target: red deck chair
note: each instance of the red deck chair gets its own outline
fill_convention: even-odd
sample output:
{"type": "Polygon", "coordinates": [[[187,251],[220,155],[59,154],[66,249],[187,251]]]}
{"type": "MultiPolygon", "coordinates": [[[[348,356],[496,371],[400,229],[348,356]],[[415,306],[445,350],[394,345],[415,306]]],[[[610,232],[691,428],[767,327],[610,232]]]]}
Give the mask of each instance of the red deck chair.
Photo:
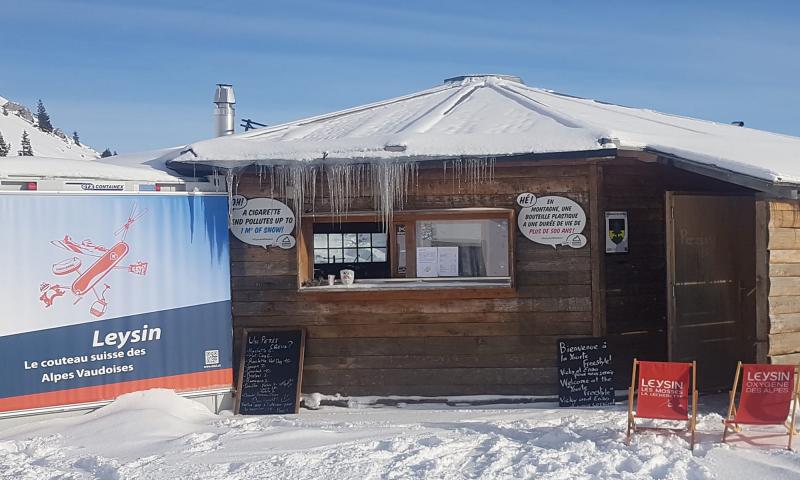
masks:
{"type": "Polygon", "coordinates": [[[722,441],[725,442],[729,431],[740,432],[742,425],[784,425],[788,432],[788,443],[787,448],[791,450],[792,442],[795,431],[794,424],[797,406],[800,395],[795,377],[798,373],[798,366],[791,365],[744,364],[738,362],[730,397],[727,417],[723,420],[724,428],[722,441]],[[741,377],[742,385],[738,407],[736,405],[736,392],[741,377]],[[791,422],[787,421],[791,407],[791,422]]]}
{"type": "Polygon", "coordinates": [[[634,358],[631,385],[629,391],[628,425],[626,443],[630,444],[631,434],[641,430],[677,432],[689,432],[691,448],[694,447],[697,408],[696,367],[695,362],[687,363],[638,361],[634,358]],[[636,425],[636,418],[645,419],[686,421],[687,428],[643,427],[636,425]],[[689,391],[690,372],[691,376],[692,408],[689,414],[689,391]],[[637,398],[636,407],[634,412],[634,394],[637,398]],[[638,368],[638,384],[637,381],[637,366],[638,368]]]}

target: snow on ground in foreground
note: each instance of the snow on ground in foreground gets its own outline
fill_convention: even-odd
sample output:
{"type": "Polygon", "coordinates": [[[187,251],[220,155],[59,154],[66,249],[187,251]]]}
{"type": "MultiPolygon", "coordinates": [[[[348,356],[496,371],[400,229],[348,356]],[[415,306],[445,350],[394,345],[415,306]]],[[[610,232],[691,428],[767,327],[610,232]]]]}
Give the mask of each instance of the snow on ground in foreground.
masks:
{"type": "MultiPolygon", "coordinates": [[[[429,405],[349,408],[330,407],[283,416],[217,416],[198,404],[162,389],[125,395],[107,407],[82,416],[34,422],[0,431],[0,478],[17,479],[175,479],[182,478],[223,479],[267,478],[296,479],[517,478],[557,479],[594,478],[732,479],[800,478],[800,455],[778,448],[721,445],[721,416],[715,412],[701,416],[697,446],[693,456],[684,437],[643,434],[635,437],[630,448],[623,443],[626,409],[622,404],[606,409],[559,409],[548,403],[541,406],[450,407],[429,405]]],[[[700,411],[724,409],[724,399],[703,397],[700,411]]],[[[771,443],[784,442],[784,435],[771,443]]]]}

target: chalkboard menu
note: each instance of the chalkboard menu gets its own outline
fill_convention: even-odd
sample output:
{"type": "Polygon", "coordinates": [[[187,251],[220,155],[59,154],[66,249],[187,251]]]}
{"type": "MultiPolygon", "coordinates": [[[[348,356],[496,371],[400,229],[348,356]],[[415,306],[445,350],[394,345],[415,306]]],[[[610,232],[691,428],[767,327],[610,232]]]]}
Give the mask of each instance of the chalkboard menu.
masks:
{"type": "Polygon", "coordinates": [[[236,413],[257,415],[297,413],[299,409],[300,391],[304,351],[305,331],[300,329],[280,331],[245,329],[242,343],[236,401],[236,413]]]}
{"type": "Polygon", "coordinates": [[[559,406],[565,407],[612,405],[614,401],[613,369],[606,339],[601,337],[587,337],[584,338],[559,339],[557,343],[559,372],[559,406]]]}

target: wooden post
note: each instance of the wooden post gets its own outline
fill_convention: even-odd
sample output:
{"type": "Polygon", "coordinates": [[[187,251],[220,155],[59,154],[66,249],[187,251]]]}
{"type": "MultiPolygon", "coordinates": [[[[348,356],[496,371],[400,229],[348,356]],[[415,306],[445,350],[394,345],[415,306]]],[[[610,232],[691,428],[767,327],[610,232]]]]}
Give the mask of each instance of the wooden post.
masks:
{"type": "Polygon", "coordinates": [[[674,278],[675,274],[674,269],[675,264],[674,259],[674,220],[673,211],[674,193],[668,190],[665,194],[665,252],[667,276],[666,290],[667,308],[667,358],[671,361],[674,356],[673,352],[674,348],[676,305],[675,301],[674,278]]]}
{"type": "Polygon", "coordinates": [[[631,384],[629,388],[628,401],[628,422],[626,440],[626,444],[630,445],[631,434],[635,427],[633,409],[634,394],[636,379],[636,371],[638,362],[635,357],[633,361],[631,384]]]}
{"type": "Polygon", "coordinates": [[[756,363],[768,363],[769,337],[770,324],[769,313],[769,296],[770,284],[769,261],[770,254],[768,246],[769,236],[769,219],[770,215],[769,202],[757,196],[755,203],[755,243],[756,249],[755,256],[756,266],[755,270],[756,276],[756,311],[755,352],[756,363]]]}
{"type": "Polygon", "coordinates": [[[795,367],[795,377],[794,390],[792,400],[792,410],[790,423],[789,428],[788,450],[792,450],[792,446],[793,436],[795,432],[795,424],[796,412],[798,401],[798,395],[800,395],[800,390],[798,390],[798,369],[799,368],[795,367]]]}
{"type": "Polygon", "coordinates": [[[696,418],[697,414],[697,406],[698,392],[696,382],[696,361],[692,361],[692,416],[690,421],[691,441],[691,450],[693,451],[694,446],[695,442],[696,418]]]}
{"type": "Polygon", "coordinates": [[[601,165],[594,163],[590,165],[589,180],[590,214],[589,222],[591,227],[590,234],[592,317],[592,330],[594,336],[603,336],[607,333],[605,271],[604,245],[605,231],[605,219],[602,198],[603,170],[601,165]]]}
{"type": "MultiPolygon", "coordinates": [[[[297,254],[298,274],[297,287],[300,288],[304,282],[313,280],[314,259],[313,248],[313,227],[314,219],[311,217],[306,217],[302,222],[300,227],[297,232],[298,236],[296,244],[297,254]]],[[[302,213],[298,212],[298,221],[302,213]]]]}
{"type": "Polygon", "coordinates": [[[737,364],[737,366],[734,378],[733,387],[730,392],[729,405],[728,411],[726,417],[723,421],[724,425],[723,438],[722,437],[723,444],[726,440],[726,438],[728,431],[729,423],[733,414],[735,398],[736,391],[738,384],[739,376],[742,363],[740,360],[737,364]]]}

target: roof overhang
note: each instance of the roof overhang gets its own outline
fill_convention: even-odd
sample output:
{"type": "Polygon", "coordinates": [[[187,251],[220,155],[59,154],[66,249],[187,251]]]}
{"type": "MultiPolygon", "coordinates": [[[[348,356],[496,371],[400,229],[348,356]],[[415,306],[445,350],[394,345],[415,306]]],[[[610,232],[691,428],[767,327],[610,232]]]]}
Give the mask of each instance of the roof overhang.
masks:
{"type": "MultiPolygon", "coordinates": [[[[366,158],[322,158],[318,160],[307,162],[289,161],[281,159],[266,159],[238,162],[232,165],[231,162],[219,162],[200,160],[196,161],[176,160],[167,160],[166,165],[180,175],[189,176],[211,175],[219,171],[241,171],[251,166],[258,165],[271,165],[276,166],[295,165],[321,166],[342,163],[362,164],[373,163],[391,163],[418,162],[422,168],[425,163],[434,163],[438,165],[440,162],[464,160],[491,159],[505,162],[524,161],[575,160],[613,158],[617,152],[617,148],[600,148],[602,149],[562,152],[524,153],[488,155],[469,155],[425,157],[366,158]]],[[[190,147],[181,152],[182,154],[191,152],[190,147]]]]}
{"type": "Polygon", "coordinates": [[[683,170],[762,192],[777,198],[790,199],[798,199],[798,190],[800,186],[795,184],[774,182],[715,166],[691,160],[650,148],[646,148],[638,151],[646,153],[655,154],[657,162],[683,170]]]}

